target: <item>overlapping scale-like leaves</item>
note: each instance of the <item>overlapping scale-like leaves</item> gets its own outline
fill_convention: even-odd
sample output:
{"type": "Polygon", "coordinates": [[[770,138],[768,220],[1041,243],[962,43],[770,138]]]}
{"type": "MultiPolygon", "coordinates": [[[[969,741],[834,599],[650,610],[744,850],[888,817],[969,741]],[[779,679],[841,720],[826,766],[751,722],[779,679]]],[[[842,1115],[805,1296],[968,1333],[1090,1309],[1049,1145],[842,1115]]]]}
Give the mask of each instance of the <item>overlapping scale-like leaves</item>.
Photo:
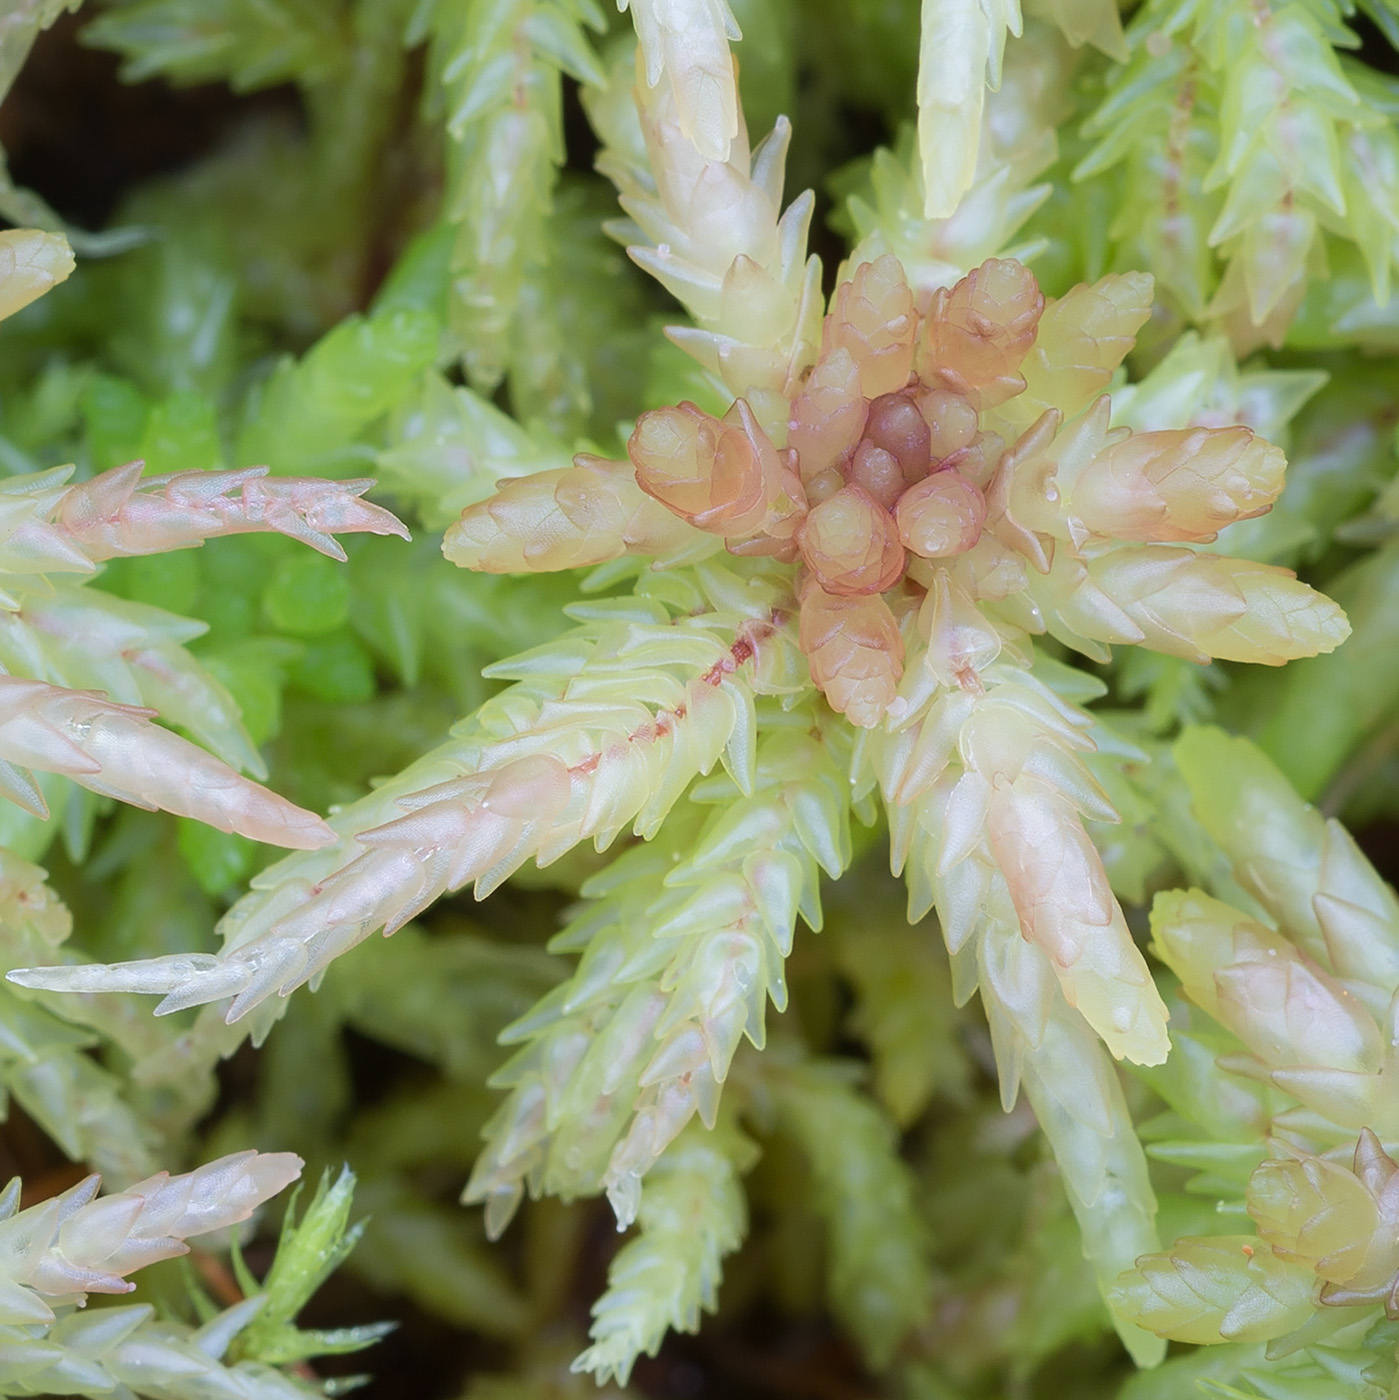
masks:
{"type": "Polygon", "coordinates": [[[260,1204],[299,1176],[302,1160],[291,1153],[263,1154],[247,1151],[227,1156],[175,1178],[164,1172],[108,1196],[96,1198],[101,1177],[91,1176],[62,1194],[17,1213],[20,1182],[14,1179],[0,1200],[0,1257],[4,1262],[0,1280],[0,1315],[5,1325],[51,1322],[55,1315],[48,1299],[80,1303],[89,1292],[120,1293],[134,1289],[124,1276],[151,1263],[187,1252],[186,1238],[217,1230],[247,1219],[260,1204]]]}
{"type": "Polygon", "coordinates": [[[711,569],[694,579],[658,582],[656,595],[596,606],[597,621],[497,669],[497,675],[519,678],[461,726],[459,735],[333,818],[333,843],[305,862],[282,862],[257,877],[258,888],[230,911],[222,926],[226,944],[220,955],[180,954],[108,968],[51,969],[32,972],[32,984],[84,990],[119,989],[163,994],[165,1011],[232,997],[227,1014],[234,1021],[275,992],[287,993],[379,928],[397,930],[444,893],[471,883],[481,898],[530,858],[547,865],[585,839],[603,848],[628,827],[649,838],[696,775],[707,772],[721,756],[747,787],[753,781],[754,693],[785,693],[800,688],[799,658],[782,628],[784,599],[779,582],[711,569]]]}
{"type": "MultiPolygon", "coordinates": [[[[646,496],[738,556],[765,556],[790,571],[798,643],[824,699],[858,729],[856,784],[877,788],[889,815],[895,867],[906,871],[914,916],[936,905],[952,953],[959,995],[982,987],[1007,1104],[1023,1082],[1054,1143],[1102,1286],[1154,1244],[1154,1201],[1124,1101],[1086,1024],[1115,1056],[1155,1065],[1167,1057],[1167,1011],[1083,824],[1115,821],[1113,805],[1083,760],[1094,748],[1081,680],[1037,663],[1031,638],[1045,632],[1092,658],[1106,659],[1113,644],[1138,644],[1198,662],[1214,657],[1275,663],[1333,648],[1347,633],[1341,612],[1286,571],[1198,549],[1230,524],[1265,513],[1283,486],[1283,454],[1244,426],[1161,428],[1135,434],[1112,423],[1106,388],[1150,312],[1150,278],[1112,275],[1047,304],[1028,269],[995,259],[919,302],[894,257],[859,265],[833,296],[814,366],[792,386],[786,425],[771,426],[740,397],[722,420],[690,404],[643,414],[628,446],[635,483],[646,496]]],[[[519,1191],[520,1173],[536,1172],[541,1189],[564,1189],[548,1141],[569,1115],[536,1080],[520,1080],[472,1192],[519,1191]]],[[[590,558],[614,558],[630,549],[607,487],[593,512],[574,504],[571,515],[612,531],[590,544],[590,558]]],[[[1123,1311],[1118,1328],[1141,1361],[1160,1357],[1159,1345],[1123,1311]]],[[[459,529],[477,532],[510,487],[467,513],[459,529]]],[[[490,541],[476,556],[456,545],[456,561],[492,568],[502,556],[490,541]]]]}
{"type": "MultiPolygon", "coordinates": [[[[1399,943],[1399,902],[1344,831],[1298,798],[1276,768],[1252,744],[1211,729],[1190,729],[1175,744],[1174,758],[1200,820],[1225,857],[1209,878],[1232,903],[1197,889],[1159,894],[1151,917],[1156,949],[1178,978],[1197,1015],[1175,1035],[1178,1055],[1207,1060],[1220,1082],[1207,1092],[1187,1090],[1190,1069],[1160,1082],[1174,1109],[1170,1136],[1152,1150],[1208,1176],[1213,1191],[1245,1208],[1257,1233],[1181,1238],[1166,1252],[1146,1254],[1121,1276],[1112,1292],[1117,1309],[1160,1336],[1203,1344],[1272,1342],[1286,1337],[1307,1348],[1354,1319],[1361,1323],[1356,1345],[1370,1348],[1365,1321],[1399,1317],[1399,1256],[1394,1245],[1399,1209],[1399,1171],[1392,1156],[1399,1132],[1395,1109],[1395,961],[1399,943]],[[1230,1099],[1237,1107],[1223,1116],[1216,1109],[1230,1099]]],[[[1220,1382],[1263,1361],[1240,1346],[1221,1351],[1220,1382]]],[[[1295,1349],[1280,1342],[1267,1359],[1280,1360],[1295,1349]]]]}
{"type": "MultiPolygon", "coordinates": [[[[328,844],[270,867],[223,920],[221,952],[12,973],[30,988],[159,993],[162,1012],[211,1003],[191,1034],[224,1049],[215,1021],[271,1023],[276,1003],[378,929],[392,934],[442,896],[471,884],[480,898],[531,859],[544,866],[582,843],[640,837],[588,882],[553,950],[579,954],[574,972],[504,1033],[517,1050],[493,1081],[505,1092],[465,1192],[498,1234],[525,1194],[608,1194],[620,1223],[643,1231],[617,1261],[581,1367],[615,1375],[712,1302],[719,1262],[741,1233],[742,1141],[715,1124],[742,1040],[763,1045],[767,1002],[786,1006],[785,962],[800,922],[820,928],[819,882],[850,863],[849,816],[884,816],[915,919],[937,909],[959,1003],[980,989],[1007,1108],[1023,1087],[1051,1142],[1096,1277],[1135,1358],[1159,1361],[1166,1337],[1272,1339],[1326,1305],[1390,1300],[1393,1014],[1355,980],[1354,938],[1390,912],[1328,831],[1338,884],[1304,901],[1277,871],[1239,877],[1283,930],[1197,891],[1158,906],[1157,945],[1195,1005],[1231,1034],[1253,1080],[1328,1118],[1326,1139],[1272,1154],[1248,1189],[1259,1243],[1209,1238],[1158,1251],[1154,1197],[1112,1056],[1155,1067],[1166,1059],[1168,1012],[1085,825],[1117,819],[1094,769],[1093,681],[1035,650],[1042,635],[1101,662],[1115,645],[1271,664],[1333,648],[1348,630],[1340,610],[1285,571],[1207,549],[1224,529],[1267,512],[1282,487],[1283,454],[1246,426],[1152,420],[1147,431],[1115,426],[1109,393],[1152,310],[1152,278],[1126,272],[1048,299],[1025,264],[996,254],[1044,194],[1028,187],[1053,151],[1013,130],[1033,101],[997,99],[1001,131],[982,102],[1018,4],[928,0],[917,169],[876,162],[871,201],[851,206],[863,244],[823,306],[818,262],[806,254],[811,195],[782,208],[787,123],[750,148],[725,37],[737,32],[723,0],[630,0],[641,39],[634,114],[591,56],[580,27],[599,18],[586,0],[448,0],[420,11],[434,94],[448,97],[451,301],[470,376],[485,388],[511,373],[559,147],[558,67],[580,78],[629,222],[615,230],[693,318],[671,333],[725,396],[641,413],[622,459],[534,460],[486,494],[477,461],[444,547],[452,563],[502,574],[604,565],[570,632],[487,673],[507,684],[438,748],[332,818],[328,844]],[[704,1217],[679,1247],[676,1211],[704,1217]]],[[[359,489],[225,472],[143,481],[128,467],[79,487],[45,477],[0,538],[0,559],[82,574],[98,560],[257,527],[278,530],[334,553],[333,531],[395,529],[359,489]]],[[[15,681],[14,764],[45,755],[100,791],[150,792],[150,767],[121,785],[142,718],[98,699],[77,720],[59,705],[44,681],[15,681]]],[[[849,1236],[833,1226],[837,1308],[857,1319],[876,1365],[892,1355],[930,1287],[914,1243],[888,1254],[905,1297],[890,1303],[849,1236]]],[[[806,1147],[835,1222],[837,1186],[867,1169],[818,1135],[833,1116],[870,1126],[840,1082],[781,1088],[751,1086],[806,1147]]],[[[1252,319],[1265,322],[1290,293],[1256,285],[1264,269],[1291,276],[1303,241],[1283,239],[1247,261],[1252,319]]],[[[915,1234],[905,1171],[879,1126],[882,1223],[915,1234]]],[[[1115,6],[1052,4],[1069,38],[1119,49],[1115,6]]]]}
{"type": "MultiPolygon", "coordinates": [[[[360,499],[371,482],[272,477],[265,466],[233,471],[193,471],[142,479],[143,463],[135,461],[72,484],[72,466],[8,477],[0,489],[0,793],[41,818],[49,807],[28,769],[62,774],[101,794],[203,820],[222,830],[289,847],[311,850],[334,838],[322,821],[235,772],[228,762],[265,776],[262,761],[242,727],[232,696],[181,645],[206,629],[160,611],[79,586],[105,560],[200,545],[208,537],[257,531],[281,532],[343,561],[336,533],[407,534],[392,514],[360,499]],[[148,720],[158,712],[151,704],[221,754],[217,758],[148,720]]],[[[0,315],[14,311],[68,275],[73,258],[62,236],[20,230],[4,235],[0,263],[0,315]]]]}

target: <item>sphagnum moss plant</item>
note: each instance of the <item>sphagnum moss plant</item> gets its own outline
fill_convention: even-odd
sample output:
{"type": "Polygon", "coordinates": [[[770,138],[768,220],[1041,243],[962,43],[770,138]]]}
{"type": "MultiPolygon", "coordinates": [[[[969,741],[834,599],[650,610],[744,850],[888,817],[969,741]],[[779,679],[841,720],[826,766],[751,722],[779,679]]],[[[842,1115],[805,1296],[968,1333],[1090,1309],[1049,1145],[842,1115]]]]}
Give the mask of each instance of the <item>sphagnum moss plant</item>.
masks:
{"type": "MultiPolygon", "coordinates": [[[[514,1348],[514,1374],[474,1381],[471,1396],[563,1394],[548,1318],[564,1314],[587,1234],[544,1200],[606,1196],[625,1230],[576,1370],[621,1387],[670,1330],[694,1330],[753,1221],[780,1302],[829,1309],[894,1395],[1113,1394],[1117,1372],[1065,1382],[1065,1344],[1115,1328],[1138,1367],[1161,1363],[1168,1337],[1203,1348],[1125,1381],[1123,1396],[1393,1394],[1395,1355],[1394,897],[1340,825],[1307,808],[1258,750],[1190,720],[1250,726],[1318,791],[1365,787],[1341,762],[1387,759],[1393,668],[1361,667],[1354,707],[1300,732],[1348,647],[1265,696],[1243,669],[1329,654],[1348,636],[1345,614],[1285,566],[1348,562],[1334,536],[1384,541],[1391,395],[1382,374],[1346,359],[1237,362],[1257,345],[1383,346],[1395,234],[1388,80],[1333,51],[1354,37],[1323,4],[1140,5],[1124,30],[1114,3],[923,0],[917,83],[892,61],[919,21],[848,6],[630,0],[638,43],[587,0],[320,0],[204,8],[182,0],[111,0],[83,32],[140,76],[295,88],[304,123],[252,127],[190,171],[132,196],[133,234],[73,235],[79,251],[114,253],[17,322],[16,406],[0,412],[0,787],[19,808],[0,878],[0,1080],[64,1151],[126,1181],[206,1148],[294,1147],[323,1166],[350,1157],[373,1220],[348,1232],[350,1177],[322,1188],[260,1282],[236,1255],[227,1295],[157,1324],[143,1308],[63,1311],[189,1232],[123,1253],[176,1180],[211,1230],[235,1222],[286,1179],[281,1156],[239,1157],[90,1204],[90,1186],[15,1216],[14,1324],[0,1340],[0,1391],[184,1396],[306,1394],[306,1358],[365,1345],[378,1328],[302,1333],[291,1319],[336,1263],[514,1348]],[[813,194],[783,204],[790,122],[750,147],[734,39],[819,128],[846,99],[917,127],[835,179],[853,248],[830,280],[810,248],[813,194]],[[596,236],[603,198],[566,164],[564,76],[576,84],[624,217],[606,225],[689,318],[652,335],[643,290],[596,236]],[[435,1067],[359,1108],[346,1031],[435,1067]],[[513,1276],[432,1193],[474,1156],[464,1194],[495,1237],[531,1196],[513,1276]],[[257,1089],[206,1125],[216,1066],[251,1034],[263,1049],[257,1089]],[[62,815],[79,935],[39,870],[49,812],[62,815]],[[452,570],[408,542],[396,515],[364,500],[368,471],[442,543],[452,570]],[[257,864],[243,837],[293,847],[224,912],[214,953],[200,924],[257,864]],[[433,906],[467,885],[507,910],[487,937],[433,906]],[[244,1170],[265,1184],[221,1216],[202,1185],[244,1170]],[[541,888],[568,901],[549,956],[534,946],[541,888]],[[182,818],[107,817],[65,784],[182,818]],[[326,820],[239,775],[273,776],[326,820]],[[113,992],[161,995],[154,1024],[113,992]],[[366,293],[386,245],[403,251],[382,287],[366,293]],[[1150,895],[1153,967],[1133,933],[1150,895]],[[1088,711],[1109,689],[1139,709],[1088,711]],[[903,895],[876,873],[883,846],[903,895]]],[[[15,312],[74,271],[56,214],[11,183],[0,209],[54,228],[0,234],[0,310],[15,312]]],[[[2,15],[0,84],[64,6],[17,3],[2,15]]],[[[1340,580],[1375,651],[1386,545],[1340,580]]]]}

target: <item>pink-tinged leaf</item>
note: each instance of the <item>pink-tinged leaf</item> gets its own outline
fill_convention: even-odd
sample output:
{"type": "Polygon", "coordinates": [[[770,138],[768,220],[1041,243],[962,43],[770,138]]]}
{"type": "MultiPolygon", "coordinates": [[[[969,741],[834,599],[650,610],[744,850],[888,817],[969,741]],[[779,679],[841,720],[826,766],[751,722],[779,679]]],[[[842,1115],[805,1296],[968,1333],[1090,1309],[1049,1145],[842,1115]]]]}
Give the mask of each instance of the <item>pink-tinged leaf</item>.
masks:
{"type": "Polygon", "coordinates": [[[366,479],[339,482],[310,478],[271,478],[265,466],[213,472],[194,471],[142,480],[143,463],[137,461],[113,469],[67,490],[58,506],[55,525],[91,561],[191,547],[217,536],[266,531],[284,534],[336,559],[347,557],[333,536],[346,533],[369,533],[409,538],[406,528],[389,511],[360,499],[374,482],[366,479]]]}
{"type": "Polygon", "coordinates": [[[221,830],[295,849],[315,849],[335,842],[334,834],[320,818],[244,777],[201,748],[150,722],[155,712],[111,703],[98,693],[65,689],[35,681],[0,675],[0,761],[65,775],[94,791],[149,809],[157,808],[200,820],[221,830]]]}

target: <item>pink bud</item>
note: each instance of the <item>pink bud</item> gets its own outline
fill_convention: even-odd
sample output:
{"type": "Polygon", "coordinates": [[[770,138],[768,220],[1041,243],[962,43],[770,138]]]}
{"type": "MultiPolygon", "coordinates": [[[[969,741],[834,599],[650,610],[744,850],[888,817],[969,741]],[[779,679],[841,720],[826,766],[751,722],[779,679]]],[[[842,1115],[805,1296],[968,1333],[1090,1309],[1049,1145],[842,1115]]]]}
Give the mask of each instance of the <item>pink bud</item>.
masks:
{"type": "Polygon", "coordinates": [[[1034,341],[1045,301],[1031,272],[1017,261],[991,258],[952,287],[935,292],[930,305],[917,358],[918,374],[929,382],[940,382],[984,408],[1001,404],[1022,390],[1025,382],[1017,372],[1034,341]]]}
{"type": "Polygon", "coordinates": [[[843,459],[859,441],[865,426],[868,406],[860,388],[859,368],[849,351],[841,345],[824,355],[812,371],[801,393],[793,403],[786,444],[798,454],[802,479],[808,482],[843,459]]]}
{"type": "Polygon", "coordinates": [[[866,438],[858,447],[849,468],[848,477],[851,484],[860,486],[885,509],[892,509],[903,493],[907,484],[899,461],[893,454],[866,438]]]}
{"type": "Polygon", "coordinates": [[[849,485],[810,511],[796,536],[803,560],[827,591],[842,596],[860,596],[883,592],[899,579],[904,569],[904,554],[891,516],[859,485],[849,485]]]}
{"type": "Polygon", "coordinates": [[[859,367],[861,392],[869,398],[903,389],[911,372],[916,319],[913,297],[898,260],[888,253],[873,262],[859,265],[851,279],[837,288],[824,328],[823,351],[841,346],[848,350],[859,367]]]}
{"type": "Polygon", "coordinates": [[[917,400],[917,408],[930,429],[929,451],[933,462],[940,461],[971,445],[978,431],[978,412],[964,396],[944,389],[934,389],[923,393],[917,400]]]}
{"type": "Polygon", "coordinates": [[[763,474],[757,451],[742,432],[687,402],[642,414],[627,446],[635,471],[641,489],[695,526],[721,534],[745,533],[739,526],[761,518],[763,503],[763,474]]]}
{"type": "Polygon", "coordinates": [[[954,471],[942,471],[933,474],[904,493],[897,505],[895,514],[901,540],[908,550],[929,559],[963,553],[978,542],[986,517],[986,500],[977,487],[954,471]]]}
{"type": "MultiPolygon", "coordinates": [[[[930,470],[931,430],[915,403],[906,393],[881,396],[871,404],[864,436],[866,441],[897,458],[908,484],[920,480],[930,470]]],[[[972,415],[972,428],[974,432],[976,417],[972,415]]]]}

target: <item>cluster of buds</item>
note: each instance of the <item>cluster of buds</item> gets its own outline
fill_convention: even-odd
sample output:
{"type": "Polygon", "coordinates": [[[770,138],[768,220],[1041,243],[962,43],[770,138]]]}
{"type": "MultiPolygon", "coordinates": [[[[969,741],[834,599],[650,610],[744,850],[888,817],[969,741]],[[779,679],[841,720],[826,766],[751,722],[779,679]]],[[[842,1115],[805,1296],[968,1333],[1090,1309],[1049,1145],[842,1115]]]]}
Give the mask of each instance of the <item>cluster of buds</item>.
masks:
{"type": "MultiPolygon", "coordinates": [[[[1111,642],[1142,642],[1177,654],[1274,661],[1316,646],[1318,628],[1303,624],[1304,637],[1234,635],[1254,593],[1299,589],[1283,572],[1164,546],[1212,541],[1224,524],[1266,512],[1282,486],[1283,454],[1242,427],[1131,434],[1109,428],[1109,402],[1097,398],[1150,310],[1150,280],[1112,277],[1048,306],[1031,272],[1016,261],[993,259],[918,303],[896,258],[888,254],[861,266],[838,288],[824,324],[820,356],[791,401],[785,444],[776,444],[741,398],[721,420],[688,403],[641,415],[628,447],[640,489],[696,529],[721,536],[734,554],[764,554],[799,563],[800,638],[815,680],[833,706],[863,728],[879,724],[893,702],[904,664],[901,617],[948,592],[991,608],[1015,633],[1050,631],[1092,655],[1111,642]]],[[[956,679],[975,686],[971,661],[956,679]]]]}
{"type": "Polygon", "coordinates": [[[866,727],[877,722],[893,696],[903,656],[898,625],[885,596],[900,587],[912,557],[935,561],[962,554],[977,545],[986,523],[988,470],[1005,444],[979,429],[978,410],[1024,385],[1013,372],[1033,343],[1044,300],[1030,273],[1017,263],[993,260],[934,298],[921,320],[899,262],[885,254],[840,287],[824,326],[821,356],[791,407],[786,446],[779,451],[741,398],[721,421],[688,403],[642,415],[628,446],[639,486],[695,528],[724,535],[732,552],[800,560],[801,639],[817,680],[835,707],[866,727]]]}

